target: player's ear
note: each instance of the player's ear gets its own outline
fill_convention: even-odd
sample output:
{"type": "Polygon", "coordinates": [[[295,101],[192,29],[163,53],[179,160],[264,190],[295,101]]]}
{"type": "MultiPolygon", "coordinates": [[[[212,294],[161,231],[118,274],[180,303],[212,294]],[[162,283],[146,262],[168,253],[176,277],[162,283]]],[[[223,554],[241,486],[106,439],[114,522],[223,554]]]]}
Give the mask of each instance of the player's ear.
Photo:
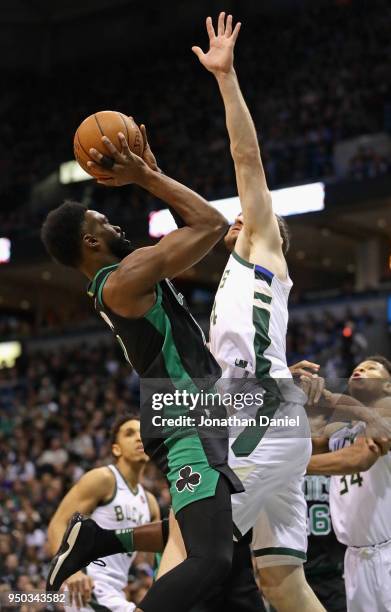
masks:
{"type": "Polygon", "coordinates": [[[115,458],[119,458],[121,455],[121,450],[118,444],[113,444],[112,447],[112,454],[113,454],[115,458]]]}
{"type": "Polygon", "coordinates": [[[96,237],[91,234],[87,233],[83,236],[83,242],[87,247],[91,249],[95,249],[98,245],[99,243],[96,237]]]}
{"type": "Polygon", "coordinates": [[[384,382],[383,387],[383,391],[386,396],[391,396],[391,379],[384,382]]]}

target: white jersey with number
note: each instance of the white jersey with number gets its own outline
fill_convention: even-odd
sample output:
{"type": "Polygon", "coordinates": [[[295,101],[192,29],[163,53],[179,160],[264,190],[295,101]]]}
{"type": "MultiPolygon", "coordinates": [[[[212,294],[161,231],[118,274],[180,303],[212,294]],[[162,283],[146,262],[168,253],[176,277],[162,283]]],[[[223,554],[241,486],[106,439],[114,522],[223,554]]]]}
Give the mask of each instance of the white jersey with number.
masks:
{"type": "MultiPolygon", "coordinates": [[[[348,546],[363,547],[377,545],[391,540],[391,453],[379,458],[373,466],[366,472],[344,476],[335,476],[331,477],[330,494],[330,507],[333,527],[339,541],[348,546]]],[[[360,422],[351,427],[345,426],[330,436],[329,446],[331,452],[352,444],[357,436],[365,432],[365,424],[360,422]]]]}
{"type": "MultiPolygon", "coordinates": [[[[114,465],[108,465],[109,469],[113,472],[115,479],[115,489],[112,499],[106,503],[98,506],[90,516],[101,528],[114,530],[130,528],[151,522],[151,514],[147,497],[144,489],[139,483],[136,490],[132,491],[122,475],[114,465]]],[[[103,558],[107,567],[92,564],[88,565],[87,573],[97,582],[109,583],[111,587],[121,590],[127,585],[130,566],[136,553],[132,555],[124,553],[103,558]]]]}
{"type": "Polygon", "coordinates": [[[286,338],[288,319],[288,299],[292,283],[288,275],[287,281],[282,281],[269,271],[261,266],[249,263],[233,252],[228,261],[217,292],[211,316],[210,333],[210,345],[211,351],[221,367],[223,378],[239,378],[246,376],[261,378],[268,376],[275,378],[291,378],[286,359],[286,338]]]}

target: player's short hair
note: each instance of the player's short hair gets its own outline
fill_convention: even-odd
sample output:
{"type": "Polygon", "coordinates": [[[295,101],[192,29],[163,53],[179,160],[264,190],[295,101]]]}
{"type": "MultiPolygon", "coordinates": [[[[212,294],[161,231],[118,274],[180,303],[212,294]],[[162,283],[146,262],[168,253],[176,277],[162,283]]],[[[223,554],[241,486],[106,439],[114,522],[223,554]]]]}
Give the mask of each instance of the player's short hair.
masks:
{"type": "Polygon", "coordinates": [[[391,361],[387,359],[387,358],[381,355],[373,355],[365,358],[363,361],[373,361],[378,363],[382,365],[387,371],[391,378],[391,361]]]}
{"type": "Polygon", "coordinates": [[[288,252],[290,245],[290,233],[288,225],[284,218],[279,215],[276,215],[279,227],[281,237],[283,241],[282,247],[284,255],[288,252]]]}
{"type": "Polygon", "coordinates": [[[76,267],[80,264],[82,248],[82,236],[83,224],[85,220],[86,206],[78,202],[70,200],[66,200],[63,204],[50,212],[47,216],[41,228],[41,239],[47,251],[53,259],[62,264],[71,267],[76,267]]]}
{"type": "Polygon", "coordinates": [[[140,417],[138,415],[131,413],[127,413],[117,417],[113,423],[110,432],[110,440],[111,446],[117,442],[117,437],[120,429],[124,423],[131,420],[135,420],[140,421],[140,417]]]}

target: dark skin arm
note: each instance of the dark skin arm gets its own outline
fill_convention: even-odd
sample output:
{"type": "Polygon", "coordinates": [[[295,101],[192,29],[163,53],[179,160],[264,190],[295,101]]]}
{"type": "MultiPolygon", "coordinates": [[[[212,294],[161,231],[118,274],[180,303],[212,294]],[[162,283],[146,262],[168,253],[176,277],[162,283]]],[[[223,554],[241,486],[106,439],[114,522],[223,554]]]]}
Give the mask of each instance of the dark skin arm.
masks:
{"type": "Polygon", "coordinates": [[[369,446],[368,441],[361,437],[356,439],[355,443],[348,447],[332,452],[326,452],[312,456],[307,467],[307,474],[338,475],[347,475],[356,473],[366,471],[374,464],[381,455],[380,448],[376,445],[369,446]]]}
{"type": "MultiPolygon", "coordinates": [[[[198,194],[169,177],[151,169],[142,159],[130,152],[124,134],[118,134],[122,144],[122,152],[118,151],[106,137],[101,138],[115,163],[111,170],[112,178],[107,183],[113,186],[119,186],[131,183],[135,183],[173,208],[183,220],[185,227],[178,229],[161,239],[157,245],[138,249],[122,260],[117,270],[110,275],[103,290],[103,298],[106,305],[118,315],[135,318],[143,316],[156,300],[155,285],[163,279],[175,277],[201,260],[223,236],[228,228],[227,220],[198,194]]],[[[98,165],[102,160],[102,156],[96,151],[91,149],[90,153],[98,165]]]]}

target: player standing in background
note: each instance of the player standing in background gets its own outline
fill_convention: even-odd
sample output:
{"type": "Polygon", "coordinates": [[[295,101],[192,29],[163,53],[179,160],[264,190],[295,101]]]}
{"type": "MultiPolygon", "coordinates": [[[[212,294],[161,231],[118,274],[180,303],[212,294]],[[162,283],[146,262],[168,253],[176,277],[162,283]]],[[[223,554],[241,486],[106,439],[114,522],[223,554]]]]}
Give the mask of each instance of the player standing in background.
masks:
{"type": "Polygon", "coordinates": [[[307,532],[308,536],[307,559],[304,568],[306,579],[325,608],[329,612],[346,612],[346,599],[343,575],[343,563],[345,548],[337,539],[332,527],[329,505],[329,495],[330,477],[325,475],[306,475],[304,482],[304,492],[308,510],[307,521],[307,532]]]}
{"type": "MultiPolygon", "coordinates": [[[[360,422],[342,426],[325,441],[331,453],[313,456],[309,468],[314,473],[322,469],[324,473],[345,475],[331,477],[330,498],[331,516],[335,532],[339,541],[347,546],[345,557],[344,571],[348,612],[367,612],[372,609],[378,612],[391,612],[391,582],[390,578],[391,564],[391,457],[389,452],[382,456],[373,443],[369,444],[362,436],[365,435],[365,424],[360,422]],[[346,457],[345,471],[341,470],[341,457],[346,457]]],[[[383,356],[371,356],[357,366],[349,379],[349,392],[356,399],[387,417],[391,416],[391,363],[383,356]]]]}
{"type": "MultiPolygon", "coordinates": [[[[167,279],[176,276],[196,263],[221,239],[227,228],[226,220],[199,195],[154,169],[130,151],[125,137],[121,133],[122,151],[118,151],[107,138],[102,137],[110,155],[115,161],[108,184],[116,186],[135,183],[169,204],[183,220],[184,226],[165,237],[155,246],[133,250],[120,227],[111,225],[105,216],[78,203],[66,203],[49,213],[40,233],[46,248],[55,260],[77,269],[91,280],[87,293],[94,299],[96,311],[108,325],[122,347],[126,358],[144,380],[158,381],[156,391],[174,394],[178,389],[196,393],[211,388],[221,375],[221,369],[206,347],[204,335],[187,308],[183,298],[167,279]]],[[[155,583],[140,604],[142,612],[167,610],[185,612],[222,582],[231,569],[233,551],[231,493],[244,490],[241,483],[227,464],[227,436],[212,439],[192,426],[185,432],[177,428],[167,433],[151,428],[153,412],[150,396],[141,406],[141,431],[145,452],[162,470],[169,480],[173,506],[187,550],[187,559],[155,583]]],[[[48,590],[55,590],[76,570],[100,556],[137,549],[149,552],[148,544],[135,539],[136,530],[121,534],[100,529],[94,522],[77,521],[69,525],[60,549],[51,565],[47,585],[48,590]],[[89,528],[91,537],[84,535],[89,528]]],[[[168,408],[172,416],[187,416],[190,407],[181,404],[168,408]]],[[[98,166],[104,157],[96,151],[90,150],[98,166]]]]}
{"type": "Polygon", "coordinates": [[[210,336],[211,350],[222,368],[223,378],[231,379],[249,377],[258,379],[265,389],[264,402],[258,413],[273,415],[276,409],[299,417],[302,424],[296,434],[278,431],[276,436],[264,437],[265,429],[260,428],[256,435],[245,430],[230,442],[229,464],[241,476],[246,491],[232,497],[233,515],[237,538],[244,534],[255,525],[260,509],[262,513],[260,531],[254,533],[254,544],[257,548],[262,590],[269,601],[279,610],[313,612],[324,609],[306,582],[302,566],[306,549],[306,506],[302,489],[302,482],[311,451],[308,425],[304,409],[305,397],[294,385],[286,360],[286,336],[288,317],[288,298],[292,284],[287,268],[285,257],[288,247],[288,238],[284,222],[274,214],[261,158],[255,127],[241,92],[233,65],[233,51],[240,25],[232,29],[232,16],[220,13],[216,36],[210,16],[206,22],[210,47],[205,55],[199,47],[192,47],[202,65],[215,76],[224,102],[227,126],[242,212],[225,237],[225,243],[231,253],[217,292],[211,318],[210,336]]]}
{"type": "MultiPolygon", "coordinates": [[[[114,463],[106,467],[96,468],[84,474],[63,499],[49,525],[48,534],[50,551],[54,554],[58,549],[70,518],[76,511],[88,515],[104,529],[126,529],[160,519],[160,509],[154,496],[143,488],[140,482],[145,464],[148,460],[141,443],[139,418],[131,415],[125,415],[118,418],[113,425],[111,433],[112,453],[114,457],[114,463]]],[[[77,609],[87,612],[96,609],[117,612],[133,612],[136,606],[125,599],[124,589],[128,583],[129,570],[136,554],[119,553],[102,560],[104,564],[90,564],[84,571],[80,571],[66,580],[66,586],[70,596],[70,606],[66,607],[67,612],[73,612],[77,609]]]]}

